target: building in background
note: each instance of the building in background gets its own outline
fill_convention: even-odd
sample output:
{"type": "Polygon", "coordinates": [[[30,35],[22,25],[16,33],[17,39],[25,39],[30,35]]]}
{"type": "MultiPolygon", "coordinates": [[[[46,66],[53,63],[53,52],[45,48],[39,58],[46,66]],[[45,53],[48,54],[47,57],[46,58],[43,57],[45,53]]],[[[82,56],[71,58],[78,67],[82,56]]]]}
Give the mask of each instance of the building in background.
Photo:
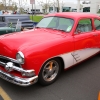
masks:
{"type": "Polygon", "coordinates": [[[80,12],[80,1],[87,2],[87,3],[83,3],[83,10],[84,12],[87,11],[87,12],[90,11],[90,13],[94,13],[94,14],[97,14],[99,11],[100,10],[100,0],[77,0],[77,12],[80,12]],[[87,7],[86,5],[88,5],[87,7]],[[89,3],[88,2],[89,2],[89,3]],[[86,6],[86,7],[85,6],[86,6]]]}
{"type": "MultiPolygon", "coordinates": [[[[60,12],[66,12],[75,11],[77,8],[77,4],[68,2],[63,2],[65,3],[60,3],[60,12]]],[[[56,3],[54,6],[50,6],[47,10],[48,13],[57,12],[58,12],[58,8],[56,3]]],[[[43,7],[39,5],[34,5],[33,10],[38,10],[43,13],[45,13],[45,9],[41,8],[43,7]]],[[[32,10],[32,6],[30,4],[29,7],[26,9],[30,12],[32,10]]]]}
{"type": "MultiPolygon", "coordinates": [[[[100,9],[100,0],[99,1],[98,3],[98,0],[76,0],[78,1],[78,3],[66,2],[60,3],[59,7],[60,5],[60,12],[86,12],[97,13],[100,9]],[[81,3],[79,2],[81,1],[81,3]]],[[[51,6],[47,9],[47,13],[49,13],[58,12],[58,8],[56,3],[55,5],[51,6]]],[[[33,10],[34,11],[44,13],[46,12],[45,9],[41,8],[43,7],[39,5],[34,5],[33,10]]],[[[32,7],[30,4],[27,9],[28,12],[32,12],[32,7]]]]}

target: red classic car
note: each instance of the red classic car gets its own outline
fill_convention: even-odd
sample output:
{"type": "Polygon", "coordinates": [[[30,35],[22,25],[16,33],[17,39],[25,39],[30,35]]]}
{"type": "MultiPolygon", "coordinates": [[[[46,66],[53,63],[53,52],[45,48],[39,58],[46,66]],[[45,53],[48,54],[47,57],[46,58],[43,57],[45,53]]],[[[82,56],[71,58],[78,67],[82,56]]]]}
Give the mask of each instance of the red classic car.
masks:
{"type": "Polygon", "coordinates": [[[58,77],[62,69],[66,69],[100,52],[100,20],[99,16],[92,14],[82,13],[70,12],[67,12],[63,13],[55,13],[47,15],[40,21],[34,29],[11,34],[3,35],[0,38],[0,77],[8,81],[21,86],[28,86],[37,82],[37,81],[43,85],[48,85],[54,82],[58,77]]]}

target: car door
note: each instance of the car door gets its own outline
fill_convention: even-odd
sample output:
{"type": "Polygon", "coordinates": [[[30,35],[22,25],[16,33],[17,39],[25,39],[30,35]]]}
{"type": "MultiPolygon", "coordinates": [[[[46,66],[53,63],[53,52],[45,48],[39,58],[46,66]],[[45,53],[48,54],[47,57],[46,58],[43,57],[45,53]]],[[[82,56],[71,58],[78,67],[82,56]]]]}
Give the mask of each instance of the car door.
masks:
{"type": "Polygon", "coordinates": [[[98,42],[98,46],[96,46],[100,48],[100,18],[96,18],[92,21],[94,22],[94,26],[95,30],[94,29],[95,34],[95,38],[96,37],[98,42]]]}
{"type": "Polygon", "coordinates": [[[92,19],[88,18],[85,19],[80,19],[77,26],[76,30],[74,34],[74,44],[75,42],[74,46],[75,50],[72,55],[73,55],[73,56],[75,60],[74,59],[74,64],[75,64],[93,55],[99,51],[99,48],[97,48],[98,42],[97,40],[98,36],[97,38],[95,31],[94,33],[92,19]]]}

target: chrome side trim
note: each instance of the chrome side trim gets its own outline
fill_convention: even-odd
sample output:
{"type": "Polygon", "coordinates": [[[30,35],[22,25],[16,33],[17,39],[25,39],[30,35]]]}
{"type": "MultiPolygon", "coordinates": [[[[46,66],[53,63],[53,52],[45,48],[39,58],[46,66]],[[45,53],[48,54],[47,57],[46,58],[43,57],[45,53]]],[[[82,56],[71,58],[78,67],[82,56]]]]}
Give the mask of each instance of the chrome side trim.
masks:
{"type": "Polygon", "coordinates": [[[82,59],[81,58],[78,54],[79,53],[73,52],[72,55],[76,62],[78,62],[82,59]]]}
{"type": "Polygon", "coordinates": [[[9,74],[0,70],[0,77],[5,80],[17,85],[22,86],[29,86],[37,82],[38,78],[38,76],[36,76],[29,78],[22,78],[15,76],[9,74]]]}
{"type": "Polygon", "coordinates": [[[72,54],[74,58],[75,59],[74,64],[78,63],[88,58],[89,57],[90,57],[95,54],[99,52],[100,50],[100,48],[84,48],[86,49],[77,50],[72,53],[72,54]]]}

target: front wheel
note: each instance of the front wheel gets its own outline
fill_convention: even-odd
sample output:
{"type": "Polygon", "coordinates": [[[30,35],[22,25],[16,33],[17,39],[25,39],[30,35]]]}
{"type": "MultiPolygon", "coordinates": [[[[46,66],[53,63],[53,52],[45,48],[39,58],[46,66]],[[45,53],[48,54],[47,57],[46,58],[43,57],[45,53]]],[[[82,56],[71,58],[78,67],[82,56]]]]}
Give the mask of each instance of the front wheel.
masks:
{"type": "Polygon", "coordinates": [[[46,62],[45,63],[42,68],[39,74],[39,79],[38,80],[41,85],[49,85],[53,83],[57,78],[58,77],[61,70],[61,63],[59,59],[55,58],[56,59],[51,59],[46,62]]]}

